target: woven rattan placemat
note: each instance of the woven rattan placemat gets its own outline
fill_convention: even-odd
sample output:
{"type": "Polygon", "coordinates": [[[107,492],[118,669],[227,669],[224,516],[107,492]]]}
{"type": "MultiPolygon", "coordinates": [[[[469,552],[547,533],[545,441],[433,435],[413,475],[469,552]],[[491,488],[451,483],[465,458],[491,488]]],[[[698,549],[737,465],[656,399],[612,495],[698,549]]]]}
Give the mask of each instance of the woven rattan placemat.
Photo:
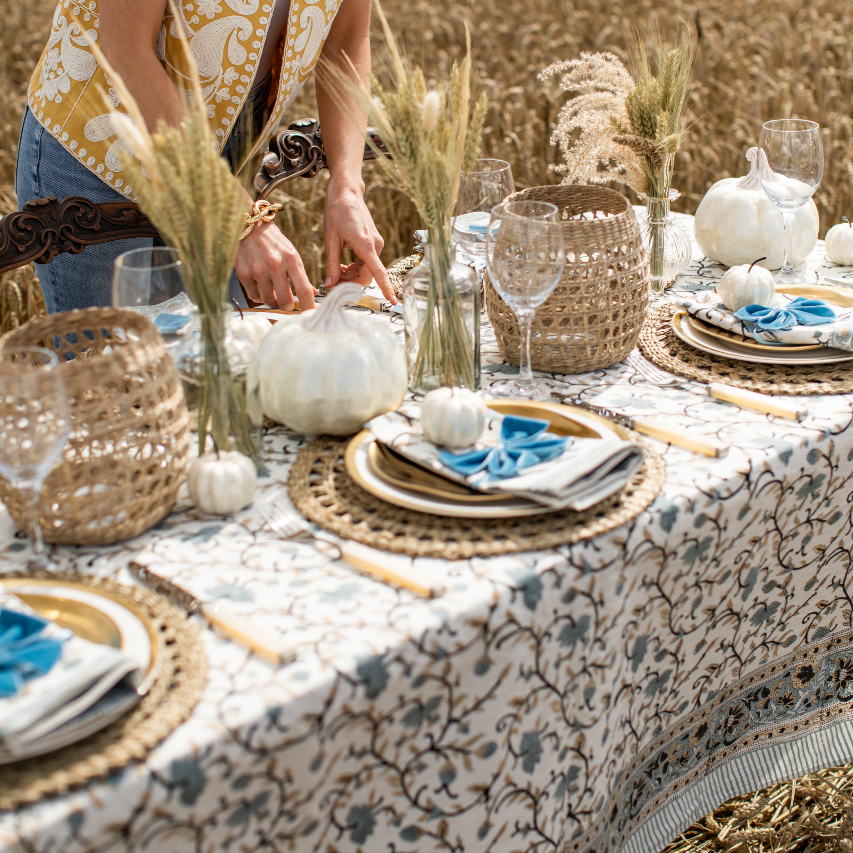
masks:
{"type": "Polygon", "coordinates": [[[438,557],[450,560],[499,555],[546,549],[575,543],[607,532],[630,521],[652,503],[663,485],[665,468],[662,458],[650,449],[645,463],[626,487],[618,494],[582,513],[566,510],[537,516],[503,520],[471,520],[430,515],[396,507],[366,492],[351,479],[345,469],[344,454],[349,440],[321,437],[310,442],[299,454],[292,467],[288,483],[291,500],[300,512],[312,521],[341,536],[382,550],[414,556],[438,557]]]}
{"type": "Polygon", "coordinates": [[[771,365],[736,361],[704,353],[682,342],[674,333],[671,326],[672,318],[678,309],[670,303],[659,307],[651,312],[642,331],[638,345],[643,354],[657,366],[676,374],[705,383],[716,381],[753,391],[784,395],[823,395],[853,393],[853,363],[849,362],[821,365],[771,365]]]}
{"type": "Polygon", "coordinates": [[[163,655],[160,671],[152,687],[135,708],[123,717],[90,737],[49,754],[0,767],[0,810],[7,810],[38,801],[44,797],[61,794],[118,770],[134,760],[140,760],[188,718],[201,697],[207,681],[207,660],[198,631],[182,611],[178,610],[159,594],[147,589],[125,586],[107,578],[87,577],[71,573],[46,573],[24,572],[3,574],[0,578],[23,577],[82,582],[134,610],[146,614],[156,627],[163,655]]]}

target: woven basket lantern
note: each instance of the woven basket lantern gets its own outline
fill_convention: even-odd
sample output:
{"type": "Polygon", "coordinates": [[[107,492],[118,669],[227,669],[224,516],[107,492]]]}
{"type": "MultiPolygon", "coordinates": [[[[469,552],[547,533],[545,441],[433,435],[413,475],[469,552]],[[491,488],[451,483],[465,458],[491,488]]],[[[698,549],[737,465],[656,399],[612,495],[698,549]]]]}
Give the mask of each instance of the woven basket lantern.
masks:
{"type": "MultiPolygon", "coordinates": [[[[647,312],[649,301],[649,267],[639,225],[632,208],[625,197],[609,189],[593,186],[552,186],[522,190],[511,196],[511,200],[544,201],[555,204],[561,212],[567,261],[561,280],[552,294],[536,312],[531,334],[531,364],[534,369],[555,373],[574,374],[607,367],[625,358],[637,343],[647,312]]],[[[514,314],[493,288],[487,276],[485,282],[487,313],[494,328],[501,356],[509,363],[518,364],[520,360],[520,335],[514,314]]]]}
{"type": "MultiPolygon", "coordinates": [[[[178,375],[153,322],[136,312],[114,308],[91,308],[86,310],[55,314],[33,320],[3,336],[0,351],[27,345],[40,345],[57,352],[71,412],[71,430],[61,458],[48,475],[42,491],[39,516],[45,541],[62,544],[105,545],[136,536],[163,519],[173,508],[189,458],[189,417],[178,375]]],[[[26,527],[29,521],[16,489],[0,478],[0,497],[19,527],[26,527]]]]}

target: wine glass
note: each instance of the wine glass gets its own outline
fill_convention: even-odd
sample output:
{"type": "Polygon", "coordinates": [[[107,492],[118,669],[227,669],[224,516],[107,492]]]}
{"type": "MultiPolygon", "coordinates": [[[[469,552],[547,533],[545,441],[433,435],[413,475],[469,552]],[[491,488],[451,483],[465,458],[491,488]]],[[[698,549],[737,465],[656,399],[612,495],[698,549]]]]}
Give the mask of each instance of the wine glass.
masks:
{"type": "Polygon", "coordinates": [[[533,378],[530,362],[530,342],[532,323],[536,310],[554,290],[561,278],[565,264],[565,255],[562,228],[557,207],[549,202],[508,200],[493,208],[487,230],[486,261],[489,278],[497,293],[509,306],[517,318],[522,342],[520,371],[517,379],[497,382],[489,390],[496,396],[536,399],[544,393],[533,378]]]}
{"type": "Polygon", "coordinates": [[[182,265],[175,248],[165,247],[150,247],[128,251],[118,256],[114,263],[112,286],[113,302],[114,307],[145,308],[158,306],[184,293],[185,288],[182,273],[182,265]]]}
{"type": "Polygon", "coordinates": [[[763,154],[767,164],[760,163],[759,178],[762,188],[769,199],[782,212],[784,231],[784,265],[775,278],[777,284],[813,283],[816,279],[813,273],[797,273],[791,263],[793,244],[793,221],[798,209],[808,202],[820,184],[823,172],[823,153],[819,125],[812,121],[797,119],[785,119],[765,122],[762,127],[759,143],[759,158],[763,154]]]}
{"type": "Polygon", "coordinates": [[[58,357],[53,351],[40,347],[18,347],[0,351],[0,473],[15,485],[26,509],[32,555],[28,565],[32,568],[53,568],[45,552],[39,519],[39,506],[43,482],[62,452],[70,429],[70,414],[58,357]]]}
{"type": "Polygon", "coordinates": [[[486,233],[492,208],[514,192],[515,188],[510,164],[506,161],[495,159],[479,159],[474,161],[473,169],[461,183],[453,226],[453,233],[458,249],[468,254],[481,269],[486,253],[486,233]]]}

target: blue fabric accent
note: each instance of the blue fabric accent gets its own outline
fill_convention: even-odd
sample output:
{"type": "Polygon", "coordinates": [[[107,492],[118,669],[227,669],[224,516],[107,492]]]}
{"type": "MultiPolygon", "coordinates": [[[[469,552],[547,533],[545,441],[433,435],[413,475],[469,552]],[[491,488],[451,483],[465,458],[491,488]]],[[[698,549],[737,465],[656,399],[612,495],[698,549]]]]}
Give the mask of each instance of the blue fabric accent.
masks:
{"type": "Polygon", "coordinates": [[[188,315],[183,315],[163,313],[156,316],[154,320],[154,324],[160,332],[170,333],[175,332],[184,327],[192,318],[188,315]]]}
{"type": "MultiPolygon", "coordinates": [[[[16,192],[20,210],[27,201],[51,196],[61,199],[71,196],[82,196],[96,203],[126,201],[127,197],[109,185],[86,167],[79,157],[72,154],[26,110],[21,130],[16,167],[16,192]]],[[[61,253],[49,264],[37,264],[36,269],[49,313],[96,306],[112,306],[112,277],[115,258],[124,252],[155,245],[151,238],[136,238],[89,246],[80,254],[61,253]]],[[[228,294],[243,308],[248,306],[236,275],[232,273],[228,294]]]]}
{"type": "Polygon", "coordinates": [[[44,628],[50,624],[48,620],[6,609],[0,609],[0,698],[14,695],[18,693],[26,680],[46,674],[59,660],[64,640],[41,636],[44,628]]]}
{"type": "Polygon", "coordinates": [[[543,420],[511,416],[505,416],[501,428],[501,441],[493,447],[458,454],[442,451],[439,455],[439,460],[450,469],[466,477],[485,471],[491,479],[505,479],[516,475],[526,468],[559,456],[567,445],[567,438],[545,434],[550,424],[543,420]]]}
{"type": "Polygon", "coordinates": [[[791,329],[798,325],[821,325],[829,323],[837,317],[831,306],[822,300],[797,297],[784,307],[774,308],[755,304],[746,306],[738,310],[734,315],[739,320],[749,325],[750,329],[756,331],[782,331],[791,329]]]}

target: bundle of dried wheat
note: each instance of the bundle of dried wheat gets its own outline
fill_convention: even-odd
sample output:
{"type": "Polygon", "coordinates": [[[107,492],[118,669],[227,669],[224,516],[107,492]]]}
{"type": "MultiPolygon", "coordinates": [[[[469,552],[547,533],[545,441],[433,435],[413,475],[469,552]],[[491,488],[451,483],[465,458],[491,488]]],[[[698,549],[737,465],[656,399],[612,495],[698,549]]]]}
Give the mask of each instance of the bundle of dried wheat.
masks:
{"type": "MultiPolygon", "coordinates": [[[[102,91],[112,122],[127,150],[122,152],[122,159],[140,205],[169,244],[178,249],[184,282],[189,296],[199,309],[202,341],[205,350],[198,421],[199,452],[204,454],[209,433],[218,451],[230,449],[232,435],[238,450],[259,462],[259,450],[253,440],[243,392],[231,374],[225,340],[229,280],[246,220],[244,199],[240,185],[218,153],[218,146],[203,108],[187,108],[179,127],[169,127],[162,120],[152,134],[131,92],[94,42],[88,45],[107,72],[120,100],[118,106],[102,91]]],[[[196,105],[204,105],[197,65],[183,34],[181,38],[196,105]]],[[[178,18],[173,1],[169,0],[173,13],[178,18]]]]}
{"type": "Polygon", "coordinates": [[[560,145],[566,163],[553,169],[566,174],[563,183],[603,183],[615,180],[629,185],[640,195],[663,198],[670,192],[675,152],[682,147],[684,136],[682,119],[696,53],[696,38],[693,30],[685,25],[679,44],[671,48],[656,36],[653,62],[643,42],[637,41],[637,76],[635,80],[618,57],[611,53],[593,54],[585,53],[577,60],[555,63],[540,74],[540,80],[560,73],[562,91],[577,93],[561,110],[551,143],[560,145]],[[652,71],[653,63],[657,68],[657,77],[652,71]]]}
{"type": "Polygon", "coordinates": [[[853,848],[853,765],[820,771],[792,781],[778,784],[763,790],[732,799],[683,832],[662,853],[783,853],[849,853],[853,848]]]}

